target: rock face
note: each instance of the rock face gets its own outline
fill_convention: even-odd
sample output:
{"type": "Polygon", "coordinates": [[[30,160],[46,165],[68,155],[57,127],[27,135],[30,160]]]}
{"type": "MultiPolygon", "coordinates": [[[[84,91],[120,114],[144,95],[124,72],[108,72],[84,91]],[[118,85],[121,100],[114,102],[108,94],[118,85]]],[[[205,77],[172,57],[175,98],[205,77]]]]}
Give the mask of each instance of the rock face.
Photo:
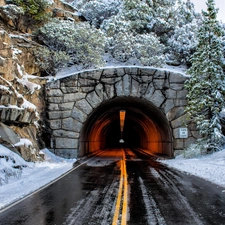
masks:
{"type": "MultiPolygon", "coordinates": [[[[8,4],[7,5],[4,1],[0,1],[0,18],[10,27],[19,31],[23,33],[27,33],[31,34],[33,30],[34,30],[41,24],[37,22],[38,21],[33,20],[24,13],[23,9],[13,4],[11,4],[10,0],[8,4]]],[[[57,18],[65,20],[70,20],[78,22],[84,19],[82,19],[82,18],[76,10],[75,8],[68,4],[59,0],[54,0],[49,6],[46,10],[46,14],[48,14],[50,19],[51,18],[57,18]]]]}
{"type": "MultiPolygon", "coordinates": [[[[46,79],[40,77],[40,72],[35,63],[35,59],[33,55],[34,50],[39,44],[32,40],[33,38],[32,33],[40,24],[34,23],[31,18],[24,14],[23,9],[15,5],[9,0],[0,0],[0,122],[1,120],[0,132],[4,132],[4,138],[0,138],[0,143],[21,155],[25,160],[32,161],[41,160],[42,155],[39,154],[40,147],[44,149],[45,145],[41,138],[41,135],[44,125],[41,119],[44,115],[45,107],[45,103],[43,95],[43,87],[46,83],[46,79]]],[[[57,17],[61,19],[68,19],[76,21],[80,21],[80,18],[75,9],[66,3],[59,0],[55,0],[46,11],[50,17],[57,17]]]]}
{"type": "Polygon", "coordinates": [[[76,156],[79,145],[79,140],[82,128],[86,120],[94,110],[104,102],[119,97],[133,97],[147,100],[161,111],[167,119],[170,125],[173,137],[173,147],[174,151],[181,151],[196,139],[197,132],[194,126],[186,123],[186,116],[183,108],[187,105],[186,96],[187,92],[184,89],[184,83],[187,78],[181,74],[163,70],[150,68],[127,67],[125,68],[109,68],[78,73],[68,77],[46,84],[46,100],[48,104],[48,119],[49,127],[52,132],[49,137],[51,148],[60,154],[66,157],[72,157],[76,156]],[[188,125],[189,135],[187,139],[179,139],[179,130],[184,124],[188,125]]]}
{"type": "Polygon", "coordinates": [[[41,159],[39,155],[39,145],[37,141],[37,134],[39,129],[37,125],[39,120],[39,114],[43,109],[44,105],[40,97],[42,91],[41,86],[45,81],[43,80],[35,79],[26,72],[26,70],[30,72],[37,72],[38,70],[34,63],[29,67],[28,61],[32,62],[32,56],[29,61],[25,58],[29,57],[29,54],[25,55],[24,49],[31,48],[27,51],[32,52],[30,49],[34,46],[31,40],[23,36],[15,35],[10,35],[4,30],[0,30],[0,108],[0,117],[1,125],[0,129],[2,133],[1,138],[1,144],[7,147],[13,151],[21,155],[26,161],[35,161],[41,159]],[[28,145],[23,143],[15,145],[20,142],[20,139],[26,139],[31,143],[28,145]]]}

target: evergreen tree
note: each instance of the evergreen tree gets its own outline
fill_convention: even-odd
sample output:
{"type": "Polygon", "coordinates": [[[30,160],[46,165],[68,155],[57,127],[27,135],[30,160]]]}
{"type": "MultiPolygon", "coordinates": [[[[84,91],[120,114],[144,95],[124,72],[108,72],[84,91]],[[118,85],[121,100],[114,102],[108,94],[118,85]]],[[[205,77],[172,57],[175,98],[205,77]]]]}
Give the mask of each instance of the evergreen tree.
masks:
{"type": "Polygon", "coordinates": [[[216,18],[218,9],[216,9],[214,0],[207,0],[207,11],[203,12],[203,23],[198,32],[198,43],[196,51],[191,60],[192,65],[188,72],[191,75],[185,86],[188,91],[187,99],[188,101],[188,106],[186,107],[186,111],[192,121],[196,122],[197,126],[200,131],[202,138],[199,140],[202,145],[206,145],[207,150],[218,150],[224,142],[224,136],[221,129],[221,123],[219,114],[224,107],[225,91],[225,76],[223,70],[225,60],[224,59],[222,47],[222,41],[223,31],[219,23],[216,18]]]}
{"type": "Polygon", "coordinates": [[[131,26],[131,29],[136,31],[138,33],[143,33],[147,32],[152,28],[151,21],[153,16],[153,12],[152,8],[148,5],[146,1],[138,0],[124,0],[123,3],[123,7],[121,11],[122,14],[126,20],[127,21],[129,21],[131,26]]]}

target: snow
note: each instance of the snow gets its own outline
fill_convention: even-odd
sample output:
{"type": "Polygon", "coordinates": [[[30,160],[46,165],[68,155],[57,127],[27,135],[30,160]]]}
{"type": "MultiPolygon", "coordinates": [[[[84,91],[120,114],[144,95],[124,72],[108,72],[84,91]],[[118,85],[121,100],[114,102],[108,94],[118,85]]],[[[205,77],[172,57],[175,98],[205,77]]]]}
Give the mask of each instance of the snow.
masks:
{"type": "MultiPolygon", "coordinates": [[[[47,149],[43,149],[41,152],[45,155],[45,161],[35,163],[27,162],[18,155],[0,144],[0,183],[0,198],[0,212],[12,204],[24,198],[30,194],[42,188],[55,180],[73,168],[73,164],[77,159],[66,159],[56,156],[47,149]],[[3,183],[6,170],[13,172],[3,183]],[[13,166],[17,166],[20,165],[22,169],[14,169],[13,166]],[[8,162],[3,156],[8,156],[8,162]]],[[[225,149],[223,150],[212,154],[204,155],[200,155],[187,159],[188,153],[182,154],[173,159],[159,159],[158,161],[171,167],[179,170],[202,178],[223,187],[225,193],[225,149]]],[[[23,139],[21,142],[25,142],[23,139]]]]}
{"type": "Polygon", "coordinates": [[[201,155],[195,156],[192,158],[187,159],[185,155],[186,153],[182,154],[178,156],[174,159],[166,160],[158,160],[161,162],[169,166],[170,167],[174,168],[189,174],[197,176],[209,181],[225,188],[225,149],[222,150],[211,154],[205,155],[201,155]]]}
{"type": "MultiPolygon", "coordinates": [[[[112,63],[108,63],[103,67],[98,68],[98,69],[123,68],[143,68],[154,69],[164,71],[168,71],[181,74],[181,75],[186,77],[190,77],[190,76],[186,74],[187,67],[184,65],[176,66],[172,66],[166,65],[165,68],[163,68],[147,66],[133,65],[129,65],[121,63],[117,64],[118,63],[114,63],[110,62],[112,63]]],[[[48,81],[51,82],[54,80],[55,80],[67,77],[89,71],[94,71],[97,69],[92,69],[81,70],[76,66],[75,65],[73,66],[64,68],[55,75],[57,76],[50,76],[48,77],[48,81]]]]}
{"type": "Polygon", "coordinates": [[[16,143],[15,146],[26,146],[27,147],[32,146],[32,142],[28,139],[22,139],[24,138],[20,139],[20,142],[16,143]]]}
{"type": "MultiPolygon", "coordinates": [[[[77,159],[64,159],[53,154],[48,149],[44,149],[40,152],[45,155],[45,161],[41,162],[34,163],[23,160],[20,156],[1,145],[0,146],[0,212],[5,208],[10,205],[18,201],[55,180],[73,168],[73,164],[77,159]]],[[[29,144],[25,140],[21,140],[21,143],[29,144]]]]}

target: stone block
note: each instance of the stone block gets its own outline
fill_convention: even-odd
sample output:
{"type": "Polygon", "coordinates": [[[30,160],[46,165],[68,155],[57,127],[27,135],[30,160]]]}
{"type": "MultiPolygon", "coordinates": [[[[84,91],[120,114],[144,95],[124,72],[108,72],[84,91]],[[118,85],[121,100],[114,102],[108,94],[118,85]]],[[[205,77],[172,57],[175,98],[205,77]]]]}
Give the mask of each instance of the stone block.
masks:
{"type": "Polygon", "coordinates": [[[69,111],[49,111],[48,114],[48,118],[51,120],[59,119],[68,118],[71,114],[71,110],[69,111]]]}
{"type": "Polygon", "coordinates": [[[61,115],[62,120],[63,118],[67,118],[71,116],[71,112],[73,111],[70,110],[66,110],[68,111],[63,111],[62,110],[61,115]]]}
{"type": "Polygon", "coordinates": [[[176,157],[184,153],[184,152],[183,148],[182,150],[175,150],[174,153],[174,157],[176,157]]]}
{"type": "Polygon", "coordinates": [[[60,80],[55,80],[57,81],[48,82],[46,85],[46,92],[52,89],[59,89],[60,87],[60,80]]]}
{"type": "Polygon", "coordinates": [[[84,78],[79,78],[78,82],[78,86],[81,87],[92,87],[97,85],[95,84],[99,83],[95,81],[97,80],[84,78]]]}
{"type": "Polygon", "coordinates": [[[131,88],[131,76],[129,75],[125,75],[123,78],[123,84],[124,94],[125,96],[129,96],[131,88]]]}
{"type": "Polygon", "coordinates": [[[63,102],[75,102],[79,100],[84,99],[86,97],[86,93],[65,93],[64,95],[63,102]]]}
{"type": "Polygon", "coordinates": [[[171,122],[171,124],[172,128],[176,128],[184,126],[188,125],[187,124],[187,117],[185,113],[184,115],[183,115],[180,117],[179,117],[171,122]]]}
{"type": "Polygon", "coordinates": [[[139,84],[139,91],[138,96],[143,97],[145,96],[148,89],[148,86],[150,85],[143,83],[141,84],[139,84]]]}
{"type": "Polygon", "coordinates": [[[123,96],[124,95],[123,82],[122,80],[120,81],[115,84],[116,96],[123,96]]]}
{"type": "Polygon", "coordinates": [[[76,87],[74,88],[78,87],[78,82],[79,78],[78,75],[75,75],[71,77],[68,77],[61,79],[61,89],[62,87],[66,88],[65,87],[67,88],[72,87],[72,88],[76,87]]]}
{"type": "Polygon", "coordinates": [[[132,79],[131,90],[131,91],[130,95],[134,97],[140,97],[139,86],[140,86],[138,82],[136,80],[132,79]]]}
{"type": "Polygon", "coordinates": [[[184,143],[183,139],[174,139],[173,142],[173,146],[174,150],[180,150],[184,149],[184,143]]]}
{"type": "Polygon", "coordinates": [[[167,114],[170,110],[174,108],[174,101],[172,99],[168,99],[163,103],[162,107],[165,114],[167,114]]]}
{"type": "Polygon", "coordinates": [[[59,109],[59,104],[50,103],[48,106],[48,110],[51,111],[56,111],[54,110],[58,111],[59,109]]]}
{"type": "Polygon", "coordinates": [[[145,76],[150,78],[152,81],[152,76],[155,74],[156,70],[157,69],[151,68],[145,68],[143,67],[138,70],[140,70],[140,74],[141,76],[145,76]]]}
{"type": "Polygon", "coordinates": [[[53,103],[58,104],[63,102],[63,96],[59,97],[48,97],[47,100],[49,103],[53,103]]]}
{"type": "Polygon", "coordinates": [[[102,78],[110,78],[116,75],[117,75],[117,71],[116,68],[104,68],[102,74],[102,78]]]}
{"type": "Polygon", "coordinates": [[[95,91],[93,91],[87,95],[86,99],[92,107],[93,108],[95,108],[100,105],[102,101],[100,97],[97,95],[95,91]]]}
{"type": "Polygon", "coordinates": [[[196,141],[197,140],[193,137],[189,137],[188,139],[184,139],[184,148],[188,148],[190,145],[195,143],[196,141]]]}
{"type": "Polygon", "coordinates": [[[137,67],[125,67],[125,74],[132,75],[137,75],[138,73],[139,68],[137,67]]]}
{"type": "Polygon", "coordinates": [[[165,97],[169,99],[175,99],[177,95],[177,91],[170,89],[169,89],[165,90],[164,94],[165,92],[165,97]]]}
{"type": "Polygon", "coordinates": [[[145,94],[144,98],[149,99],[151,99],[152,96],[155,91],[155,89],[153,85],[153,83],[150,83],[148,86],[146,91],[145,94]]]}
{"type": "Polygon", "coordinates": [[[97,70],[89,71],[86,72],[87,78],[98,80],[99,80],[103,72],[103,70],[101,69],[97,70]]]}
{"type": "Polygon", "coordinates": [[[48,117],[50,120],[61,119],[61,111],[52,111],[54,112],[50,111],[48,113],[48,117]]]}
{"type": "Polygon", "coordinates": [[[114,97],[115,95],[115,90],[114,92],[115,88],[114,90],[114,85],[104,85],[105,87],[105,93],[106,93],[108,98],[110,99],[114,97]]]}
{"type": "Polygon", "coordinates": [[[80,91],[80,87],[76,86],[77,87],[61,87],[61,89],[64,94],[71,93],[76,93],[80,91]]]}
{"type": "Polygon", "coordinates": [[[162,79],[154,79],[153,82],[154,88],[159,90],[163,90],[164,85],[165,81],[162,79]]]}
{"type": "Polygon", "coordinates": [[[80,121],[75,120],[72,118],[64,118],[66,119],[62,119],[62,129],[67,130],[65,131],[79,132],[80,132],[80,131],[82,127],[82,123],[78,122],[80,121]]]}
{"type": "Polygon", "coordinates": [[[103,78],[102,77],[101,82],[108,85],[113,85],[121,80],[121,77],[117,77],[113,76],[115,77],[103,78]]]}
{"type": "Polygon", "coordinates": [[[188,126],[189,130],[194,131],[198,131],[197,126],[195,122],[190,122],[188,126]]]}
{"type": "Polygon", "coordinates": [[[199,131],[191,131],[191,136],[195,138],[196,139],[202,138],[201,137],[201,135],[199,131]]]}
{"type": "Polygon", "coordinates": [[[179,73],[171,72],[170,73],[169,79],[170,83],[182,84],[183,86],[184,83],[187,79],[188,78],[179,73]]]}
{"type": "Polygon", "coordinates": [[[116,68],[116,75],[120,77],[124,75],[125,73],[125,72],[124,68],[116,68]]]}
{"type": "Polygon", "coordinates": [[[72,111],[71,117],[76,120],[82,123],[84,123],[87,118],[87,114],[82,111],[79,109],[75,107],[74,107],[72,111]]]}
{"type": "Polygon", "coordinates": [[[61,120],[57,119],[58,120],[51,120],[49,121],[50,125],[50,127],[52,130],[61,129],[61,120]]]}
{"type": "Polygon", "coordinates": [[[154,76],[154,79],[165,79],[166,77],[166,71],[158,69],[156,70],[155,71],[153,78],[154,76]]]}
{"type": "Polygon", "coordinates": [[[169,122],[170,121],[175,120],[177,118],[184,115],[185,113],[185,108],[183,107],[175,106],[177,107],[173,107],[166,115],[166,116],[169,122]]]}
{"type": "Polygon", "coordinates": [[[153,77],[151,76],[141,76],[143,75],[137,76],[134,75],[130,77],[133,77],[131,78],[139,82],[140,83],[151,83],[153,81],[153,77]]]}
{"type": "Polygon", "coordinates": [[[57,139],[57,137],[68,138],[73,138],[78,139],[80,136],[80,134],[76,132],[61,130],[55,130],[54,129],[53,134],[57,139]]]}
{"type": "Polygon", "coordinates": [[[94,91],[95,90],[95,86],[90,87],[92,86],[87,86],[85,87],[80,87],[80,91],[84,93],[88,93],[94,91]]]}
{"type": "Polygon", "coordinates": [[[86,99],[82,99],[82,100],[76,102],[75,106],[82,111],[88,115],[92,112],[93,108],[91,106],[87,101],[86,99]]]}
{"type": "Polygon", "coordinates": [[[174,102],[175,106],[186,106],[187,104],[187,100],[185,99],[175,99],[174,102]]]}
{"type": "Polygon", "coordinates": [[[99,97],[102,101],[106,99],[107,99],[107,95],[104,90],[103,84],[99,83],[95,88],[95,91],[99,97]]]}
{"type": "Polygon", "coordinates": [[[178,91],[178,90],[182,90],[183,89],[183,85],[182,84],[174,83],[170,83],[170,89],[178,91]]]}
{"type": "Polygon", "coordinates": [[[55,139],[56,143],[56,149],[63,149],[61,148],[68,149],[73,149],[78,147],[78,139],[66,138],[61,138],[59,137],[55,139]]]}
{"type": "Polygon", "coordinates": [[[182,91],[177,91],[177,96],[175,96],[179,99],[186,99],[186,97],[188,93],[188,91],[186,90],[180,90],[182,91]]]}
{"type": "Polygon", "coordinates": [[[162,91],[156,90],[155,91],[150,99],[147,100],[150,100],[155,106],[160,107],[165,100],[165,98],[161,92],[162,91]]]}
{"type": "Polygon", "coordinates": [[[59,106],[60,110],[64,111],[68,110],[72,110],[74,106],[74,102],[66,102],[68,103],[63,103],[59,104],[59,106]]]}

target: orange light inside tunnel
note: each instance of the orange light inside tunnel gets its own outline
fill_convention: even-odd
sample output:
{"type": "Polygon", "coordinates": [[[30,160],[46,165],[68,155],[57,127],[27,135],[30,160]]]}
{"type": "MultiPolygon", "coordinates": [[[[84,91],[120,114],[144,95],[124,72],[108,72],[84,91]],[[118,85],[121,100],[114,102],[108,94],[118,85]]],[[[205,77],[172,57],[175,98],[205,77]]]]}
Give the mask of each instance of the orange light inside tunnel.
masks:
{"type": "Polygon", "coordinates": [[[124,124],[126,112],[125,110],[120,110],[119,115],[120,113],[120,128],[121,132],[123,132],[124,126],[124,124]]]}

